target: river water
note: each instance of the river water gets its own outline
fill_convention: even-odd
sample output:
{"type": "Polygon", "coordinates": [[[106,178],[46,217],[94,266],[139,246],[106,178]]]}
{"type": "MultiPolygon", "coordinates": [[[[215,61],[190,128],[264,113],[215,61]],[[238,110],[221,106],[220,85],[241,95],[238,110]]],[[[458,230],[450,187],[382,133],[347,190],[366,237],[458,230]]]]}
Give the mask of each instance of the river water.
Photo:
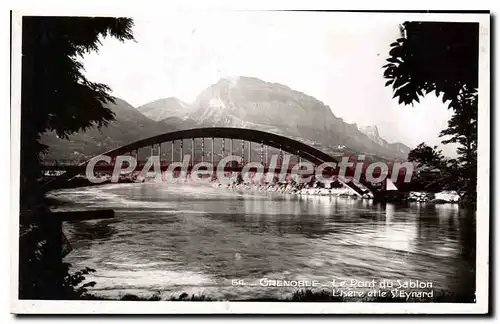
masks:
{"type": "Polygon", "coordinates": [[[129,293],[146,296],[158,293],[163,297],[177,296],[184,292],[191,294],[201,294],[220,299],[241,299],[280,296],[297,289],[280,287],[270,288],[261,284],[263,278],[275,279],[317,281],[331,288],[331,280],[418,280],[432,283],[433,288],[456,294],[470,293],[474,283],[475,221],[465,211],[452,204],[435,205],[422,203],[386,204],[351,198],[311,196],[299,196],[287,194],[238,192],[204,186],[156,183],[132,184],[115,184],[55,191],[50,195],[64,203],[58,209],[112,208],[116,211],[113,219],[66,223],[63,228],[74,250],[64,258],[76,270],[87,266],[98,270],[87,279],[97,281],[92,293],[108,297],[118,297],[129,293]],[[232,280],[243,280],[243,284],[232,285],[232,280]]]}

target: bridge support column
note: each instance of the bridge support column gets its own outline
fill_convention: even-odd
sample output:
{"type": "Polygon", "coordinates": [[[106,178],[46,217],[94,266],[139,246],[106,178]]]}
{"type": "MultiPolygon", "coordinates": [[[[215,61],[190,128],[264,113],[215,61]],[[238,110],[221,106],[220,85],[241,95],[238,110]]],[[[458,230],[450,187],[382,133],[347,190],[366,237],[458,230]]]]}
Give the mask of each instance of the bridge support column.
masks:
{"type": "Polygon", "coordinates": [[[265,165],[267,166],[269,162],[269,146],[266,145],[265,150],[266,158],[265,158],[266,160],[265,165]]]}
{"type": "Polygon", "coordinates": [[[231,137],[230,142],[230,155],[233,155],[233,140],[231,137]]]}
{"type": "Polygon", "coordinates": [[[180,144],[180,161],[183,161],[183,139],[181,139],[180,144]]]}
{"type": "Polygon", "coordinates": [[[221,149],[222,153],[222,158],[224,158],[225,154],[225,138],[222,138],[222,151],[221,149]]]}
{"type": "Polygon", "coordinates": [[[212,144],[211,151],[211,162],[213,166],[214,164],[214,139],[212,136],[212,142],[211,146],[212,144]]]}
{"type": "Polygon", "coordinates": [[[174,161],[174,154],[175,150],[174,145],[175,147],[175,141],[172,141],[171,144],[171,163],[175,162],[174,161]]]}
{"type": "Polygon", "coordinates": [[[201,147],[201,161],[204,162],[204,138],[202,138],[201,147]]]}
{"type": "Polygon", "coordinates": [[[191,156],[192,154],[191,159],[191,166],[193,166],[195,162],[195,142],[194,138],[192,138],[191,143],[192,147],[191,145],[191,156]]]}
{"type": "Polygon", "coordinates": [[[160,164],[161,167],[161,144],[163,143],[158,143],[158,152],[160,164]]]}
{"type": "Polygon", "coordinates": [[[251,162],[251,141],[248,141],[248,162],[251,162]]]}
{"type": "Polygon", "coordinates": [[[283,159],[282,152],[282,148],[280,144],[279,150],[279,154],[278,158],[280,169],[282,166],[283,159]]]}
{"type": "Polygon", "coordinates": [[[245,143],[244,145],[245,141],[243,140],[241,140],[241,151],[242,163],[244,163],[244,155],[245,143]]]}
{"type": "Polygon", "coordinates": [[[264,163],[263,158],[264,156],[263,152],[264,148],[264,145],[262,141],[261,143],[260,158],[260,162],[263,166],[264,163]]]}

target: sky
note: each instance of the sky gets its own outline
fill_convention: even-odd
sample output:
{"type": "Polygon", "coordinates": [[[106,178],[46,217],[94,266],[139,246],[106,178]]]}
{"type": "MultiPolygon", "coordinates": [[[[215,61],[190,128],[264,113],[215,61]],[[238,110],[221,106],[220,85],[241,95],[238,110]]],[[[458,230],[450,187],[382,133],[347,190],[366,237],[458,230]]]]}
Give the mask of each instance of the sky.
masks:
{"type": "MultiPolygon", "coordinates": [[[[403,18],[386,14],[347,14],[311,12],[181,12],[133,17],[135,25],[133,29],[135,40],[123,43],[111,38],[104,39],[98,53],[90,53],[83,58],[86,76],[92,81],[105,83],[112,88],[112,94],[125,100],[136,107],[164,97],[176,97],[188,103],[193,102],[200,92],[221,78],[243,76],[255,77],[270,82],[277,82],[312,96],[327,104],[335,115],[360,126],[377,125],[381,136],[390,142],[399,141],[413,147],[424,141],[429,144],[440,144],[438,133],[447,126],[451,113],[438,97],[432,93],[413,106],[399,105],[393,94],[392,89],[384,86],[383,69],[392,42],[400,36],[399,25],[403,18]]],[[[454,149],[448,145],[440,147],[446,155],[453,155],[454,149]]]]}

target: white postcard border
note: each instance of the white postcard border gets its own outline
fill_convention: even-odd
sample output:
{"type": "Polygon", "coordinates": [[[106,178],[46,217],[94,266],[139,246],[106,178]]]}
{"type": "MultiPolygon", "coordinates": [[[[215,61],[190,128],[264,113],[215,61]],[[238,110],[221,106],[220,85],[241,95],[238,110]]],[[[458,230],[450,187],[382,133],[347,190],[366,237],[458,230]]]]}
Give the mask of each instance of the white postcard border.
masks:
{"type": "MultiPolygon", "coordinates": [[[[11,181],[10,241],[11,257],[11,312],[18,313],[55,314],[59,313],[74,314],[254,314],[355,314],[363,313],[374,314],[427,313],[437,314],[486,313],[488,309],[489,250],[489,223],[490,219],[489,200],[490,126],[490,14],[370,13],[344,13],[333,12],[321,14],[342,15],[385,15],[400,22],[408,20],[480,22],[480,28],[478,126],[478,183],[477,206],[476,287],[477,303],[341,303],[255,302],[188,302],[166,301],[157,302],[139,301],[68,301],[18,300],[18,247],[19,209],[19,171],[21,74],[21,16],[26,15],[97,15],[96,12],[82,7],[73,10],[67,6],[51,7],[44,3],[44,9],[17,11],[12,14],[11,134],[11,181]]],[[[119,9],[106,6],[98,15],[113,16],[129,15],[134,16],[146,14],[144,7],[138,13],[137,9],[123,8],[119,9]]],[[[266,7],[267,10],[278,9],[266,7]]],[[[189,7],[181,6],[184,10],[189,7]]]]}

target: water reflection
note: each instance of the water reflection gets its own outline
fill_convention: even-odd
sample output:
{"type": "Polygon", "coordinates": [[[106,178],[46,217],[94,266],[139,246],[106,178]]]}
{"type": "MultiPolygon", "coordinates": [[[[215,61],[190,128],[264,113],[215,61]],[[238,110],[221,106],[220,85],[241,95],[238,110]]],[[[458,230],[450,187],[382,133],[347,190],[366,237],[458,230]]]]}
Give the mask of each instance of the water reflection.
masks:
{"type": "Polygon", "coordinates": [[[127,184],[61,191],[53,194],[58,198],[90,207],[114,208],[117,216],[112,220],[67,224],[66,229],[74,251],[67,256],[68,261],[78,266],[90,266],[98,270],[95,280],[100,293],[107,295],[141,291],[157,291],[198,293],[202,291],[217,298],[253,298],[271,293],[269,289],[234,287],[230,286],[230,279],[239,278],[255,283],[264,276],[277,278],[319,280],[329,281],[333,278],[429,280],[438,288],[456,292],[473,289],[475,230],[474,215],[468,215],[456,206],[413,203],[401,204],[377,203],[367,200],[339,198],[322,196],[300,196],[260,193],[239,193],[206,187],[168,186],[161,184],[127,184]]]}
{"type": "Polygon", "coordinates": [[[106,241],[112,238],[113,235],[117,233],[117,231],[111,224],[115,222],[115,220],[102,220],[98,221],[78,221],[72,222],[71,226],[69,226],[70,232],[74,242],[73,244],[73,248],[80,248],[87,244],[89,245],[96,242],[102,241],[106,241]]]}

